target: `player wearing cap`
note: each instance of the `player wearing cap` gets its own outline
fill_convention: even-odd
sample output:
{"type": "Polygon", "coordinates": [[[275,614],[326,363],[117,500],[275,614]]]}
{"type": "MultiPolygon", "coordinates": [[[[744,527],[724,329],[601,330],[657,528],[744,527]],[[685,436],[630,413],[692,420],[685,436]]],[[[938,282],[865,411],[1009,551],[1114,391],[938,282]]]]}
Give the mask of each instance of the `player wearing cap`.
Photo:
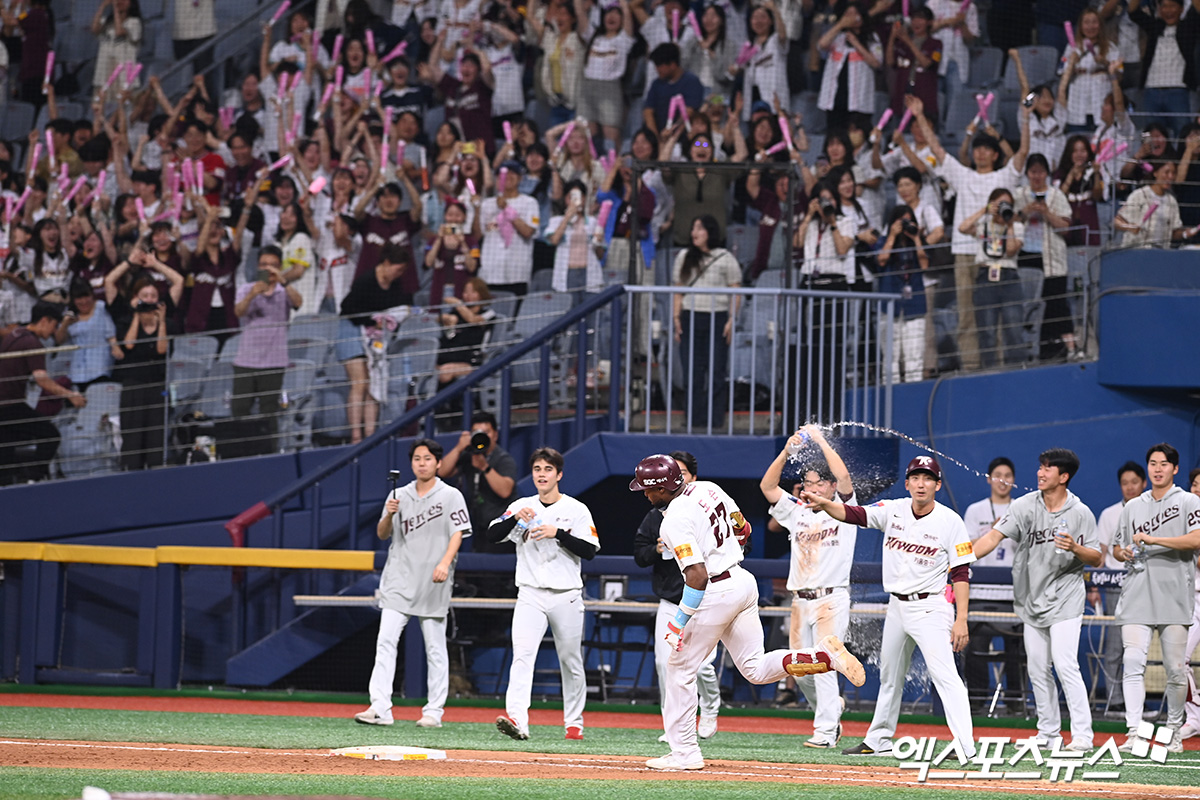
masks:
{"type": "Polygon", "coordinates": [[[934,499],[941,486],[941,467],[933,456],[918,456],[907,464],[905,484],[911,499],[882,500],[867,507],[845,505],[805,490],[800,497],[811,508],[824,511],[835,519],[884,532],[882,562],[884,590],[891,594],[881,641],[880,686],[874,716],[863,743],[841,751],[848,755],[890,754],[901,705],[903,686],[914,646],[920,647],[931,679],[943,703],[947,723],[961,753],[970,759],[976,753],[967,691],[958,674],[953,653],[962,650],[968,642],[967,615],[969,595],[968,567],[975,559],[965,526],[960,516],[934,499]],[[947,570],[953,586],[953,611],[945,596],[947,570]]]}
{"type": "MultiPolygon", "coordinates": [[[[666,668],[671,651],[666,640],[667,626],[676,616],[684,587],[683,576],[672,554],[666,547],[659,533],[663,517],[662,509],[652,508],[645,516],[635,535],[634,558],[639,567],[652,567],[652,590],[660,599],[655,621],[654,640],[654,656],[661,696],[665,697],[667,681],[666,668]]],[[[700,715],[697,725],[697,734],[700,739],[710,739],[717,731],[717,715],[721,704],[720,688],[714,665],[716,647],[700,667],[697,676],[700,715]]],[[[695,482],[698,463],[694,455],[685,451],[674,451],[669,455],[677,462],[686,483],[695,482]]],[[[667,742],[665,731],[658,741],[667,742]]]]}
{"type": "Polygon", "coordinates": [[[1071,450],[1056,447],[1040,454],[1037,475],[1038,489],[1012,501],[1007,513],[973,545],[977,559],[990,554],[1005,538],[1012,541],[1014,550],[1013,577],[1014,608],[1022,623],[1028,670],[1037,709],[1038,739],[1048,747],[1061,737],[1061,712],[1050,664],[1061,684],[1070,714],[1072,740],[1066,749],[1085,752],[1093,747],[1092,717],[1086,688],[1078,664],[1078,648],[1086,597],[1083,566],[1099,567],[1104,559],[1098,546],[1094,514],[1067,486],[1079,469],[1079,457],[1071,450]]]}
{"type": "MultiPolygon", "coordinates": [[[[792,552],[787,588],[793,594],[789,634],[789,647],[812,646],[827,635],[845,636],[849,625],[850,598],[848,588],[857,532],[857,526],[837,522],[804,506],[797,498],[802,488],[832,500],[836,492],[843,503],[857,504],[850,475],[844,462],[828,442],[817,425],[807,425],[793,434],[761,479],[760,489],[770,505],[769,513],[790,535],[792,552]],[[805,468],[791,495],[786,493],[778,486],[784,465],[793,449],[798,453],[806,441],[812,441],[820,448],[825,463],[805,468]]],[[[814,709],[814,735],[804,743],[807,747],[833,749],[840,739],[842,706],[837,677],[833,672],[797,678],[797,685],[814,709]]]]}
{"type": "Polygon", "coordinates": [[[582,647],[585,614],[582,596],[581,560],[591,560],[599,550],[598,536],[590,511],[583,503],[558,491],[564,462],[561,453],[545,446],[531,454],[531,472],[537,495],[512,501],[505,513],[493,522],[486,535],[494,544],[507,539],[516,544],[518,595],[512,621],[513,656],[506,696],[506,715],[496,718],[498,730],[516,740],[529,739],[529,711],[534,665],[547,625],[552,631],[561,672],[566,739],[582,739],[586,686],[582,647]]]}
{"type": "Polygon", "coordinates": [[[355,715],[356,721],[366,724],[393,725],[392,696],[398,642],[410,617],[419,618],[427,656],[428,700],[416,725],[429,728],[440,727],[449,687],[449,662],[446,640],[446,623],[452,591],[455,561],[462,539],[471,535],[471,526],[463,494],[439,479],[437,473],[444,448],[433,439],[415,439],[409,452],[414,481],[390,493],[376,529],[380,540],[392,539],[380,581],[381,617],[376,649],[376,658],[369,684],[371,707],[355,715]]]}
{"type": "Polygon", "coordinates": [[[642,491],[648,500],[665,514],[659,533],[683,572],[685,585],[676,618],[669,624],[666,639],[671,648],[662,713],[671,754],[645,762],[649,768],[661,770],[698,770],[704,768],[694,721],[697,708],[696,675],[718,640],[723,643],[740,672],[753,684],[770,684],[790,674],[798,677],[835,670],[846,675],[858,687],[865,682],[864,668],[835,635],[827,636],[813,649],[764,652],[762,624],[758,612],[758,586],[752,574],[741,568],[742,546],[751,530],[734,501],[718,485],[704,480],[686,484],[676,461],[666,454],[645,457],[637,466],[630,491],[642,491]]]}
{"type": "Polygon", "coordinates": [[[1129,738],[1119,749],[1131,752],[1142,717],[1145,698],[1144,672],[1153,632],[1159,631],[1163,663],[1167,677],[1164,695],[1167,707],[1167,724],[1175,733],[1167,749],[1171,752],[1183,752],[1181,730],[1185,721],[1187,638],[1195,603],[1194,585],[1196,550],[1200,548],[1200,498],[1174,485],[1180,459],[1177,449],[1163,442],[1148,449],[1146,466],[1151,488],[1123,507],[1115,536],[1112,554],[1119,560],[1129,564],[1116,609],[1116,622],[1120,625],[1124,644],[1124,691],[1129,738]]]}

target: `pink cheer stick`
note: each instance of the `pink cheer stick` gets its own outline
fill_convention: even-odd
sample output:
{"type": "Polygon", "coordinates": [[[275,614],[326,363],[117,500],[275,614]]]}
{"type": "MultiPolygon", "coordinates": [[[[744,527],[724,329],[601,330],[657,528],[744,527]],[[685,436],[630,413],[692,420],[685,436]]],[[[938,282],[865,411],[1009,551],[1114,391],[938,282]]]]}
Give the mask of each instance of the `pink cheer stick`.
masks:
{"type": "Polygon", "coordinates": [[[145,207],[141,197],[135,197],[135,205],[139,221],[144,223],[146,220],[146,216],[145,207]]]}
{"type": "Polygon", "coordinates": [[[764,155],[772,155],[783,150],[788,147],[788,143],[785,141],[780,141],[766,150],[764,155]]]}
{"type": "Polygon", "coordinates": [[[312,30],[311,43],[311,51],[314,56],[319,52],[320,42],[320,31],[316,29],[312,30]]]}
{"type": "Polygon", "coordinates": [[[279,21],[289,8],[291,4],[290,0],[284,0],[278,8],[271,19],[269,24],[273,26],[279,21]]]}
{"type": "Polygon", "coordinates": [[[1157,203],[1153,203],[1149,208],[1145,214],[1142,219],[1142,224],[1145,224],[1151,217],[1155,212],[1160,205],[1157,203]]]}
{"type": "Polygon", "coordinates": [[[327,179],[323,176],[319,176],[310,183],[308,189],[309,193],[314,196],[320,193],[324,189],[327,184],[327,179]]]}
{"type": "Polygon", "coordinates": [[[613,204],[611,200],[604,200],[601,204],[598,214],[597,221],[597,228],[602,231],[605,227],[611,212],[613,204]]]}
{"type": "Polygon", "coordinates": [[[20,197],[12,211],[12,215],[15,217],[19,214],[32,192],[32,187],[27,186],[20,197]]]}
{"type": "Polygon", "coordinates": [[[405,54],[407,47],[407,41],[402,41],[384,56],[381,62],[385,64],[405,54]]]}
{"type": "Polygon", "coordinates": [[[1105,159],[1106,156],[1113,147],[1113,139],[1107,139],[1102,142],[1100,147],[1096,154],[1096,161],[1099,162],[1105,159]]]}
{"type": "Polygon", "coordinates": [[[335,90],[339,92],[343,89],[344,75],[344,66],[338,65],[335,70],[335,90]]]}
{"type": "Polygon", "coordinates": [[[502,123],[503,134],[507,144],[512,145],[513,143],[512,128],[510,121],[504,120],[502,123]]]}
{"type": "Polygon", "coordinates": [[[751,60],[758,51],[758,46],[750,42],[745,42],[742,47],[736,62],[738,66],[743,66],[751,60]]]}
{"type": "Polygon", "coordinates": [[[965,15],[970,5],[972,0],[963,0],[963,1],[960,7],[960,13],[965,15]]]}
{"type": "Polygon", "coordinates": [[[233,108],[225,107],[221,107],[219,110],[219,117],[222,127],[228,128],[232,126],[235,111],[233,108]]]}
{"type": "Polygon", "coordinates": [[[368,103],[373,95],[373,83],[372,74],[368,71],[365,76],[365,98],[368,103]]]}
{"type": "Polygon", "coordinates": [[[687,14],[687,19],[698,41],[703,41],[704,37],[703,33],[695,14],[693,10],[689,10],[687,14]]]}
{"type": "Polygon", "coordinates": [[[202,161],[196,160],[193,165],[197,194],[204,194],[206,190],[204,184],[204,166],[202,161]]]}
{"type": "Polygon", "coordinates": [[[388,156],[386,144],[386,140],[385,140],[381,149],[379,170],[381,177],[385,177],[388,170],[388,156]]]}
{"type": "Polygon", "coordinates": [[[291,74],[285,71],[286,72],[281,72],[278,78],[278,92],[281,97],[287,94],[289,85],[291,81],[291,74]]]}
{"type": "Polygon", "coordinates": [[[902,0],[902,15],[905,20],[910,19],[910,5],[909,0],[902,0]]]}
{"type": "Polygon", "coordinates": [[[335,38],[334,42],[333,51],[331,57],[331,61],[336,64],[339,60],[344,40],[344,36],[342,34],[338,34],[335,38]]]}
{"type": "Polygon", "coordinates": [[[45,137],[50,165],[52,170],[57,168],[57,162],[52,130],[47,129],[45,133],[45,137]]]}
{"type": "Polygon", "coordinates": [[[181,165],[182,184],[185,190],[193,188],[194,184],[193,170],[191,161],[187,160],[184,160],[181,165]]]}
{"type": "Polygon", "coordinates": [[[882,114],[876,126],[878,130],[882,131],[891,119],[893,115],[893,110],[890,108],[886,108],[882,114]]]}
{"type": "Polygon", "coordinates": [[[47,53],[45,70],[43,84],[43,93],[45,94],[52,80],[53,74],[53,69],[55,61],[55,52],[52,50],[47,53]]]}
{"type": "Polygon", "coordinates": [[[396,143],[396,163],[398,168],[402,166],[404,158],[406,147],[405,141],[401,140],[396,143]]]}
{"type": "Polygon", "coordinates": [[[79,175],[79,177],[63,199],[62,203],[65,205],[69,203],[83,187],[85,185],[87,178],[86,174],[79,175]]]}
{"type": "Polygon", "coordinates": [[[270,165],[269,170],[271,172],[275,171],[287,165],[292,161],[292,157],[290,154],[286,154],[270,165]]]}
{"type": "Polygon", "coordinates": [[[303,116],[301,112],[295,112],[293,118],[291,132],[293,139],[298,138],[302,122],[303,116]]]}
{"type": "Polygon", "coordinates": [[[103,169],[98,176],[96,186],[93,195],[93,199],[98,198],[102,195],[105,185],[107,174],[103,169]]]}
{"type": "Polygon", "coordinates": [[[610,169],[617,164],[617,155],[615,149],[610,149],[608,153],[608,166],[605,170],[610,169]]]}
{"type": "Polygon", "coordinates": [[[60,188],[66,185],[69,179],[69,166],[65,161],[60,163],[59,167],[60,167],[58,180],[59,188],[60,188]]]}
{"type": "Polygon", "coordinates": [[[36,141],[33,148],[31,162],[35,169],[40,159],[42,144],[40,141],[36,141]]]}
{"type": "Polygon", "coordinates": [[[567,125],[556,146],[556,151],[561,151],[563,148],[567,140],[573,131],[576,123],[573,119],[567,125]]]}
{"type": "Polygon", "coordinates": [[[794,149],[794,146],[788,121],[785,115],[781,114],[778,119],[783,140],[789,150],[794,149]]]}
{"type": "Polygon", "coordinates": [[[165,221],[173,215],[174,211],[170,208],[166,208],[152,219],[152,223],[159,223],[157,222],[165,221]]]}
{"type": "Polygon", "coordinates": [[[101,94],[106,94],[119,76],[124,70],[124,65],[119,64],[113,71],[105,83],[102,90],[101,94]]]}
{"type": "Polygon", "coordinates": [[[475,185],[473,180],[468,178],[465,183],[466,188],[470,196],[474,196],[477,194],[475,185]]]}
{"type": "Polygon", "coordinates": [[[5,197],[5,211],[4,220],[6,224],[10,223],[12,219],[13,206],[16,200],[10,195],[5,197]]]}
{"type": "Polygon", "coordinates": [[[497,189],[502,195],[506,190],[508,171],[507,167],[502,167],[499,172],[497,189]]]}
{"type": "Polygon", "coordinates": [[[1069,21],[1064,21],[1064,29],[1070,49],[1076,49],[1076,43],[1072,23],[1069,21]]]}
{"type": "Polygon", "coordinates": [[[1153,174],[1154,170],[1154,166],[1149,162],[1142,162],[1141,167],[1146,172],[1153,174]]]}
{"type": "Polygon", "coordinates": [[[126,83],[130,86],[134,85],[143,67],[141,63],[130,62],[126,71],[126,83]]]}
{"type": "Polygon", "coordinates": [[[372,30],[368,28],[365,32],[365,37],[368,53],[372,55],[376,54],[375,38],[372,30]]]}
{"type": "Polygon", "coordinates": [[[679,39],[680,14],[678,9],[672,9],[672,40],[677,42],[679,39]]]}

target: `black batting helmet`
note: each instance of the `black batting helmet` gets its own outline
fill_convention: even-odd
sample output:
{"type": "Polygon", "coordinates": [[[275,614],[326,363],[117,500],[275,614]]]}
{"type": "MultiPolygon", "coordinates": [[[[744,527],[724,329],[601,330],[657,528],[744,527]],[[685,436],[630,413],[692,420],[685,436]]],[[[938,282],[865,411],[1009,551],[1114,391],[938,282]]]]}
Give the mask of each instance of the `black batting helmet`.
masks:
{"type": "Polygon", "coordinates": [[[684,480],[680,469],[675,459],[668,455],[658,454],[646,457],[640,461],[635,470],[635,477],[629,484],[630,491],[642,491],[652,488],[664,488],[671,492],[675,492],[684,485],[684,480]]]}

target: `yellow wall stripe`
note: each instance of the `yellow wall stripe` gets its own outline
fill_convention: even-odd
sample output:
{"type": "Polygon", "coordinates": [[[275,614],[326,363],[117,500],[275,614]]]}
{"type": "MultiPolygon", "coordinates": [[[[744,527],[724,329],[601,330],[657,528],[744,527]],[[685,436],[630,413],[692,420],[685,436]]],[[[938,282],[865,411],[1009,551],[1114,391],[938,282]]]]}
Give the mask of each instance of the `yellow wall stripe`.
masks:
{"type": "Polygon", "coordinates": [[[45,544],[43,554],[43,560],[48,561],[148,567],[155,567],[158,563],[153,548],[117,547],[78,545],[45,544]]]}
{"type": "Polygon", "coordinates": [[[311,550],[299,549],[162,546],[156,549],[158,563],[169,563],[187,565],[232,566],[274,568],[307,569],[327,569],[369,571],[374,569],[375,555],[373,551],[311,550]]]}
{"type": "Polygon", "coordinates": [[[42,560],[45,546],[43,543],[27,542],[0,542],[0,560],[42,560]]]}

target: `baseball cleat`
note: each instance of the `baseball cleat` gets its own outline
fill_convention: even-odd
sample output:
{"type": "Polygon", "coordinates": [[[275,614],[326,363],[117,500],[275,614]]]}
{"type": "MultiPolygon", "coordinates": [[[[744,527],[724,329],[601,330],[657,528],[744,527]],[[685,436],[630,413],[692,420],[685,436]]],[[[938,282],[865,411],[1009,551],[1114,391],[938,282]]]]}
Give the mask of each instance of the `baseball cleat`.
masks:
{"type": "Polygon", "coordinates": [[[830,671],[830,666],[824,662],[819,661],[799,660],[811,658],[801,653],[793,653],[785,657],[784,668],[787,674],[796,677],[811,675],[822,674],[830,671]]]}
{"type": "Polygon", "coordinates": [[[844,675],[854,686],[861,687],[865,682],[865,670],[859,659],[849,652],[839,638],[833,634],[823,638],[817,645],[817,651],[822,652],[829,656],[832,668],[844,675]]]}
{"type": "Polygon", "coordinates": [[[1082,740],[1073,740],[1062,749],[1075,752],[1087,752],[1093,749],[1094,745],[1090,742],[1080,739],[1082,740]]]}
{"type": "Polygon", "coordinates": [[[568,726],[565,731],[565,740],[583,740],[584,737],[582,728],[577,726],[568,726]]]}
{"type": "Polygon", "coordinates": [[[498,730],[503,734],[515,740],[521,741],[528,740],[529,736],[527,732],[522,732],[518,727],[516,723],[504,715],[497,717],[495,724],[498,730]]]}
{"type": "Polygon", "coordinates": [[[438,728],[442,727],[442,722],[438,719],[432,717],[428,715],[423,715],[416,723],[416,727],[427,728],[438,728]]]}
{"type": "Polygon", "coordinates": [[[1133,730],[1128,732],[1126,741],[1118,747],[1118,751],[1125,753],[1132,752],[1135,744],[1138,740],[1137,732],[1133,730]]]}
{"type": "Polygon", "coordinates": [[[814,737],[807,740],[803,743],[805,747],[820,749],[834,749],[836,746],[836,742],[830,742],[830,741],[814,737]]]}
{"type": "Polygon", "coordinates": [[[658,742],[663,743],[668,743],[667,735],[665,732],[658,737],[658,742]]]}
{"type": "Polygon", "coordinates": [[[1169,753],[1182,753],[1184,750],[1183,739],[1179,731],[1176,731],[1173,736],[1171,742],[1165,747],[1169,753]]]}
{"type": "Polygon", "coordinates": [[[673,754],[669,754],[663,757],[650,759],[646,761],[646,766],[651,769],[665,771],[701,770],[705,767],[705,763],[702,757],[698,756],[695,760],[685,762],[680,760],[673,754]]]}
{"type": "Polygon", "coordinates": [[[1200,726],[1192,723],[1185,723],[1179,730],[1180,739],[1186,739],[1197,736],[1200,732],[1200,726]]]}
{"type": "Polygon", "coordinates": [[[387,726],[393,725],[394,720],[390,718],[384,718],[371,708],[355,714],[354,718],[357,722],[365,724],[387,726]]]}
{"type": "Polygon", "coordinates": [[[713,737],[717,731],[718,725],[717,717],[708,717],[700,716],[697,728],[697,735],[699,739],[709,739],[713,737]]]}
{"type": "Polygon", "coordinates": [[[890,746],[885,749],[876,750],[866,745],[865,741],[859,744],[842,750],[842,755],[891,755],[892,751],[890,746]]]}

